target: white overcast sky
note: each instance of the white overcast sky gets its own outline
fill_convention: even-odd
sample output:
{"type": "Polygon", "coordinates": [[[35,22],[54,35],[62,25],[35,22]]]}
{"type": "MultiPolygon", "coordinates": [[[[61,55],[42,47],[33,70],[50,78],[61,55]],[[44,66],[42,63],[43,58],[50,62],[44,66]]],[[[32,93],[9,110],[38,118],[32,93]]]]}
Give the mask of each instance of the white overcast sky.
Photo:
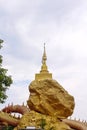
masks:
{"type": "Polygon", "coordinates": [[[22,104],[22,102],[27,102],[29,95],[28,87],[31,81],[34,80],[35,73],[39,73],[41,66],[41,61],[43,50],[43,45],[45,41],[46,45],[47,59],[48,57],[47,63],[49,70],[53,75],[53,79],[57,80],[70,94],[74,96],[75,100],[75,107],[74,112],[72,116],[82,120],[87,120],[87,0],[0,0],[0,38],[4,40],[3,48],[0,50],[0,54],[3,55],[3,67],[8,69],[8,74],[13,76],[13,83],[10,88],[7,92],[8,98],[5,104],[0,104],[0,110],[4,107],[9,103],[10,105],[13,101],[15,105],[16,104],[22,104]]]}

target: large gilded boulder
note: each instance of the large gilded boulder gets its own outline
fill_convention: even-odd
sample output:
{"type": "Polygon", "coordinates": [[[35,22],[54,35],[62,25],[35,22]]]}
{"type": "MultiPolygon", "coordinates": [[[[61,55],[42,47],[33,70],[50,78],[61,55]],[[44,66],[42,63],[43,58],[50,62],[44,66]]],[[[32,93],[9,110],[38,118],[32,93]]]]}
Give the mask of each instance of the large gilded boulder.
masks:
{"type": "Polygon", "coordinates": [[[72,96],[69,94],[68,93],[57,81],[51,79],[47,79],[45,80],[39,80],[41,81],[36,80],[32,81],[29,87],[30,94],[29,99],[27,102],[28,106],[29,106],[30,110],[33,110],[40,113],[47,115],[55,116],[59,118],[67,118],[67,117],[72,115],[74,109],[74,105],[75,105],[73,96],[72,96]]]}

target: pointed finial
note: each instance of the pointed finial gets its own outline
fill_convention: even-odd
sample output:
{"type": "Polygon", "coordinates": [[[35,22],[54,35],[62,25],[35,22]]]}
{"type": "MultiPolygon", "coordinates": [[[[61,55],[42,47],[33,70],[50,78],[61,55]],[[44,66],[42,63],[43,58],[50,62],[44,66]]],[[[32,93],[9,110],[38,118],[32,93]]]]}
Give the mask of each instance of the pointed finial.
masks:
{"type": "Polygon", "coordinates": [[[42,59],[42,64],[46,64],[47,56],[46,55],[45,44],[44,42],[44,51],[42,59]]]}
{"type": "Polygon", "coordinates": [[[46,43],[44,43],[44,49],[45,51],[45,47],[46,43]]]}

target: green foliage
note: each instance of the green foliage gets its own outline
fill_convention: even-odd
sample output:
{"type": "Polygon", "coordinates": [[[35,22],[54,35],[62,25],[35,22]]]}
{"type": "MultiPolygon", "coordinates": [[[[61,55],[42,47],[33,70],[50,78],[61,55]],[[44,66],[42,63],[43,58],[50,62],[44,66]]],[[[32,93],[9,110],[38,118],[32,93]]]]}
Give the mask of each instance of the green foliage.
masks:
{"type": "Polygon", "coordinates": [[[54,127],[52,127],[48,130],[55,130],[54,127]]]}
{"type": "Polygon", "coordinates": [[[0,39],[0,49],[2,46],[3,40],[0,39]]]}
{"type": "MultiPolygon", "coordinates": [[[[45,127],[47,124],[45,119],[41,119],[40,125],[41,129],[41,130],[45,130],[45,127]]],[[[50,130],[54,130],[56,129],[52,126],[48,129],[50,130]]]]}
{"type": "Polygon", "coordinates": [[[44,130],[44,128],[46,124],[46,120],[45,119],[41,119],[41,121],[40,125],[43,130],[44,130]]]}
{"type": "MultiPolygon", "coordinates": [[[[3,62],[2,57],[0,54],[0,103],[4,103],[6,98],[7,98],[6,91],[12,83],[12,79],[11,76],[8,76],[7,73],[8,70],[3,68],[2,65],[2,60],[3,62]]],[[[0,49],[2,46],[3,40],[0,39],[0,49]]]]}
{"type": "Polygon", "coordinates": [[[13,130],[14,128],[14,126],[6,126],[2,129],[5,130],[13,130]]]}

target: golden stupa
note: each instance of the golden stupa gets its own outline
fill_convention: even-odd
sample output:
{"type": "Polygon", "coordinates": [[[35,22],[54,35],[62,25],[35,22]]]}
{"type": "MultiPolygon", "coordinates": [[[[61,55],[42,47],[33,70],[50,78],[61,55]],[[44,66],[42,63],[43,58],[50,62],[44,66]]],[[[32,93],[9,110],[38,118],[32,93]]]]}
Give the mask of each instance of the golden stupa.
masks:
{"type": "Polygon", "coordinates": [[[35,80],[49,79],[52,79],[52,73],[49,73],[48,68],[46,64],[47,56],[46,55],[45,42],[44,44],[44,50],[42,58],[42,64],[40,73],[35,74],[35,80]]]}

